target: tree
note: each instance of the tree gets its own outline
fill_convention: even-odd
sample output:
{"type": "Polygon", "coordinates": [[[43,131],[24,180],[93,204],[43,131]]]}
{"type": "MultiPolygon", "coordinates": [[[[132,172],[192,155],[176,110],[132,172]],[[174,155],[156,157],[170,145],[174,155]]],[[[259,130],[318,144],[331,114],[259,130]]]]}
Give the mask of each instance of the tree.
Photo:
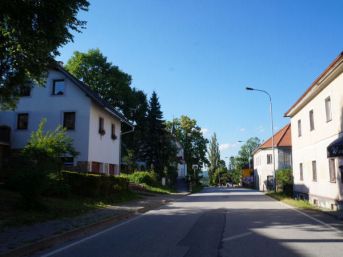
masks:
{"type": "Polygon", "coordinates": [[[128,106],[129,99],[131,95],[131,90],[130,86],[131,82],[131,76],[124,72],[107,60],[107,58],[101,53],[99,49],[91,49],[84,53],[75,51],[72,57],[68,61],[65,68],[76,77],[87,84],[105,100],[113,106],[118,108],[127,115],[128,115],[130,106],[128,106]]]}
{"type": "Polygon", "coordinates": [[[200,128],[197,124],[196,120],[190,118],[186,116],[182,116],[178,119],[174,119],[168,123],[167,121],[167,126],[170,131],[172,131],[175,136],[184,149],[184,156],[188,169],[188,173],[193,181],[198,184],[200,178],[199,173],[204,165],[204,164],[208,164],[208,160],[206,157],[207,147],[208,141],[203,135],[200,128]],[[192,165],[194,164],[198,165],[199,168],[196,170],[192,170],[192,165]]]}
{"type": "Polygon", "coordinates": [[[218,167],[213,174],[213,178],[212,176],[213,181],[213,185],[225,185],[229,180],[229,175],[227,170],[226,167],[221,167],[223,166],[219,167],[218,167]]]}
{"type": "Polygon", "coordinates": [[[214,173],[220,165],[220,159],[219,142],[218,144],[216,133],[214,133],[211,138],[209,144],[208,154],[209,162],[209,177],[211,185],[213,182],[214,184],[213,175],[214,173]]]}
{"type": "MultiPolygon", "coordinates": [[[[109,62],[99,49],[91,49],[84,53],[76,51],[66,64],[65,68],[76,77],[88,85],[113,107],[119,109],[130,121],[136,125],[133,133],[126,134],[122,139],[122,152],[124,157],[127,158],[130,153],[130,160],[136,160],[140,158],[141,146],[144,145],[144,130],[148,106],[146,94],[142,91],[135,88],[130,87],[132,79],[130,75],[122,71],[116,66],[109,62]]],[[[130,129],[123,124],[123,131],[130,129]]]]}
{"type": "Polygon", "coordinates": [[[142,157],[146,160],[148,165],[152,167],[152,170],[156,172],[160,178],[166,176],[170,171],[171,173],[172,164],[175,164],[176,156],[176,149],[172,141],[171,135],[166,129],[165,123],[163,119],[161,108],[156,92],[153,92],[149,102],[148,113],[146,123],[146,137],[144,147],[142,150],[142,157]]]}
{"type": "Polygon", "coordinates": [[[45,74],[49,65],[53,62],[55,57],[59,55],[58,48],[73,40],[72,31],[80,32],[80,29],[85,27],[86,22],[76,18],[79,10],[87,11],[89,4],[87,0],[63,0],[59,1],[39,0],[24,1],[10,0],[1,0],[0,5],[0,104],[1,109],[14,108],[21,91],[32,84],[27,82],[32,82],[40,85],[44,84],[45,74]]]}
{"type": "Polygon", "coordinates": [[[252,154],[255,149],[260,146],[260,139],[256,137],[251,137],[253,138],[250,138],[242,145],[240,151],[239,149],[238,155],[235,159],[235,168],[241,169],[245,167],[246,166],[250,166],[250,158],[252,158],[252,154]]]}

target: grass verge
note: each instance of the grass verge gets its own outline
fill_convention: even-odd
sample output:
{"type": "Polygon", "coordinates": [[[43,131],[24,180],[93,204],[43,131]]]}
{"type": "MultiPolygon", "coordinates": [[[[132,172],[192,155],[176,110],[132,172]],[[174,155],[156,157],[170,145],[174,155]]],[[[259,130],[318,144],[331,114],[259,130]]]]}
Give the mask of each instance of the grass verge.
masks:
{"type": "Polygon", "coordinates": [[[59,198],[45,197],[41,199],[44,205],[44,209],[40,210],[26,210],[21,207],[21,198],[19,194],[15,192],[2,189],[0,189],[0,228],[32,224],[60,218],[78,216],[93,210],[104,208],[107,206],[139,198],[138,195],[130,191],[121,193],[111,198],[105,199],[80,197],[76,196],[70,196],[66,198],[59,198]]]}
{"type": "Polygon", "coordinates": [[[265,195],[267,195],[277,200],[292,206],[301,209],[307,209],[314,210],[318,210],[320,209],[310,204],[308,201],[304,200],[298,200],[286,195],[282,193],[269,192],[265,195]]]}
{"type": "Polygon", "coordinates": [[[164,194],[170,194],[175,192],[175,190],[171,188],[163,186],[152,186],[145,184],[143,184],[144,189],[149,192],[153,193],[164,194]]]}

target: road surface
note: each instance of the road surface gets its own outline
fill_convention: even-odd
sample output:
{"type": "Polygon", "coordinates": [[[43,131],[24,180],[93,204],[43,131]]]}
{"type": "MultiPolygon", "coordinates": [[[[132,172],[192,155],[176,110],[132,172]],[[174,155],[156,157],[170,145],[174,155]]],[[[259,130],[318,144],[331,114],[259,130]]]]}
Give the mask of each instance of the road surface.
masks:
{"type": "Polygon", "coordinates": [[[83,239],[47,251],[38,255],[45,257],[162,257],[224,257],[228,256],[239,257],[281,257],[285,256],[338,257],[343,257],[343,234],[338,221],[325,214],[316,213],[309,215],[274,200],[259,192],[245,189],[207,188],[200,193],[187,196],[158,210],[151,211],[135,218],[83,239]]]}

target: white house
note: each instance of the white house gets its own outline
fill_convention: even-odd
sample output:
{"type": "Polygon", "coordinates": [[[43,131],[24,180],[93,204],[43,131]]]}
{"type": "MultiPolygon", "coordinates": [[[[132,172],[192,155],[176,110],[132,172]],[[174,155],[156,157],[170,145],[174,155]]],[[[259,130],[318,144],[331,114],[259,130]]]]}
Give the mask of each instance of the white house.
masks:
{"type": "MultiPolygon", "coordinates": [[[[274,175],[273,172],[273,160],[272,141],[271,137],[262,144],[253,152],[254,174],[255,185],[258,190],[263,191],[269,190],[273,188],[274,175]]],[[[292,162],[291,125],[289,124],[282,128],[282,129],[275,133],[274,138],[275,167],[275,170],[283,169],[292,167],[292,162]]]]}
{"type": "Polygon", "coordinates": [[[333,209],[342,208],[343,184],[343,111],[343,53],[341,53],[324,71],[311,85],[306,91],[293,105],[286,113],[285,116],[290,117],[292,126],[293,167],[294,179],[294,187],[295,195],[299,197],[309,199],[311,203],[324,207],[333,209]]]}
{"type": "Polygon", "coordinates": [[[182,145],[176,140],[175,141],[177,149],[177,157],[179,161],[177,165],[178,178],[185,178],[185,177],[187,174],[187,165],[184,159],[184,150],[182,145]]]}
{"type": "Polygon", "coordinates": [[[6,111],[0,112],[0,126],[7,126],[11,129],[10,144],[12,149],[20,149],[24,147],[28,140],[32,131],[36,130],[40,122],[43,118],[47,119],[46,130],[53,130],[59,125],[63,125],[67,130],[67,134],[73,139],[74,145],[79,154],[75,159],[70,157],[65,158],[66,164],[78,166],[81,170],[111,174],[118,174],[120,169],[121,123],[124,122],[130,126],[132,126],[121,113],[112,108],[108,103],[101,99],[99,95],[93,91],[85,84],[76,78],[57,64],[54,68],[49,69],[45,87],[40,87],[36,86],[23,92],[14,111],[6,111]]]}

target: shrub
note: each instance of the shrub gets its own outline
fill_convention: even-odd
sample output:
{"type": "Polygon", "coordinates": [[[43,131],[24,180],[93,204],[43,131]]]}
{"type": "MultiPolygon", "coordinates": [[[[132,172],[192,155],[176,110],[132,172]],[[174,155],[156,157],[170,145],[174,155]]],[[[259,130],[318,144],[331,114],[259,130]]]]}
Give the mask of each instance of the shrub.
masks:
{"type": "Polygon", "coordinates": [[[124,191],[128,191],[128,185],[129,181],[127,178],[121,177],[108,176],[97,174],[82,173],[66,171],[62,171],[62,176],[64,180],[70,187],[72,193],[82,196],[93,197],[103,196],[102,197],[110,196],[116,193],[124,191]]]}
{"type": "Polygon", "coordinates": [[[156,185],[158,183],[157,180],[157,176],[154,172],[144,171],[137,171],[131,174],[121,174],[121,176],[119,177],[127,178],[130,182],[140,184],[146,184],[152,186],[156,185]]]}
{"type": "Polygon", "coordinates": [[[293,192],[293,179],[292,170],[290,169],[281,169],[283,170],[278,170],[276,173],[276,183],[277,189],[287,195],[292,196],[293,192]]]}

